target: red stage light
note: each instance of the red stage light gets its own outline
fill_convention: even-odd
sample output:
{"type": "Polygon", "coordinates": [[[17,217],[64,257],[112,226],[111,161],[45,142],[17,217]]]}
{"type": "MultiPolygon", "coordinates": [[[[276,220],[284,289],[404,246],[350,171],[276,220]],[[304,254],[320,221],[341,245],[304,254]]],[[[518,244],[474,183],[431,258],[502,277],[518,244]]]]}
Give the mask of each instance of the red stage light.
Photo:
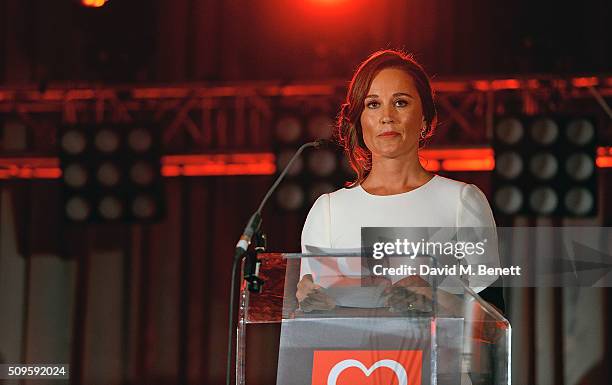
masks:
{"type": "Polygon", "coordinates": [[[580,77],[572,79],[572,84],[576,87],[592,87],[598,85],[598,79],[594,77],[580,77]]]}
{"type": "Polygon", "coordinates": [[[421,164],[426,170],[431,172],[435,172],[440,170],[440,161],[433,159],[422,158],[421,160],[421,164]]]}
{"type": "Polygon", "coordinates": [[[491,156],[486,158],[472,159],[450,159],[442,161],[442,169],[446,171],[490,171],[494,169],[495,162],[491,156]]]}
{"type": "MultiPolygon", "coordinates": [[[[485,80],[478,80],[473,82],[473,86],[476,90],[483,91],[496,90],[515,89],[519,89],[521,85],[519,79],[500,79],[491,81],[485,80]]],[[[534,86],[533,81],[527,85],[534,86]]]]}
{"type": "Polygon", "coordinates": [[[428,148],[420,150],[419,154],[425,158],[444,160],[445,159],[471,159],[493,157],[494,154],[492,149],[483,147],[483,148],[428,148]]]}
{"type": "Polygon", "coordinates": [[[601,168],[612,168],[612,156],[598,156],[596,160],[596,165],[601,168]]]}
{"type": "Polygon", "coordinates": [[[325,5],[331,5],[343,3],[347,1],[348,0],[309,0],[313,3],[315,3],[325,5]]]}
{"type": "MultiPolygon", "coordinates": [[[[271,153],[239,153],[235,154],[168,155],[163,157],[161,173],[163,177],[186,176],[272,175],[276,172],[275,155],[271,153]]],[[[495,161],[493,150],[489,148],[454,148],[434,149],[423,149],[420,154],[422,165],[429,171],[490,171],[494,169],[495,161]]],[[[0,180],[7,179],[56,179],[62,176],[57,158],[0,158],[0,180]]],[[[612,168],[612,147],[599,147],[597,151],[596,165],[600,168],[612,168]]]]}
{"type": "Polygon", "coordinates": [[[109,0],[81,0],[81,4],[86,7],[97,8],[104,6],[108,1],[109,0]]]}

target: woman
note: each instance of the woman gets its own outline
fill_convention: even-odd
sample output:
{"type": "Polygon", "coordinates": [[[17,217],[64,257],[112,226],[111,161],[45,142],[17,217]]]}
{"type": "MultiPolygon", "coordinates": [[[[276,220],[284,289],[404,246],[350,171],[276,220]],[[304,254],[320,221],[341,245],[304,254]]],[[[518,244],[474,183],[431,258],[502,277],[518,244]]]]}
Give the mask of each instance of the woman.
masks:
{"type": "MultiPolygon", "coordinates": [[[[424,169],[419,160],[419,150],[433,133],[436,123],[436,113],[430,81],[423,69],[412,57],[398,51],[387,50],[374,53],[360,65],[353,78],[337,121],[337,135],[357,176],[355,181],[345,188],[319,197],[308,214],[302,233],[302,251],[306,253],[308,247],[349,249],[360,248],[361,227],[481,227],[494,228],[495,224],[490,207],[483,193],[475,186],[432,174],[424,169]]],[[[336,305],[313,277],[312,262],[304,258],[296,297],[305,311],[332,308],[336,305]]],[[[426,296],[431,293],[419,276],[411,276],[394,283],[393,288],[401,288],[426,296]]],[[[391,289],[388,304],[400,307],[407,297],[394,295],[401,292],[391,289]]],[[[454,296],[443,293],[439,297],[440,303],[452,307],[457,302],[454,296]]],[[[486,282],[469,282],[477,292],[496,279],[494,278],[486,282]]],[[[488,265],[499,265],[498,261],[489,261],[488,265]]],[[[496,254],[491,258],[498,259],[496,254]]]]}

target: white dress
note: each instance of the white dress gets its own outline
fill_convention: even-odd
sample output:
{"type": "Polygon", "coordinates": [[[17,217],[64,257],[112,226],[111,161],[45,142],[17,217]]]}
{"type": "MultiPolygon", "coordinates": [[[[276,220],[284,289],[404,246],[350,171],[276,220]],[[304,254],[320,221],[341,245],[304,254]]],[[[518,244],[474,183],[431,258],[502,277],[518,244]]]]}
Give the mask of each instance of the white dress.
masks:
{"type": "MultiPolygon", "coordinates": [[[[424,185],[408,192],[388,196],[372,195],[359,186],[349,189],[345,188],[321,196],[316,200],[307,217],[302,232],[301,240],[302,252],[307,253],[310,246],[326,249],[357,249],[361,247],[361,227],[454,227],[495,228],[495,223],[489,203],[480,189],[473,185],[436,175],[424,185]]],[[[489,240],[494,247],[482,256],[483,260],[465,259],[471,265],[484,264],[490,267],[499,267],[496,233],[493,229],[494,239],[489,240]]],[[[496,280],[497,276],[489,275],[485,277],[476,275],[468,278],[470,287],[478,292],[496,280]]],[[[313,274],[314,262],[308,258],[304,258],[301,265],[300,277],[306,274],[313,274]]]]}

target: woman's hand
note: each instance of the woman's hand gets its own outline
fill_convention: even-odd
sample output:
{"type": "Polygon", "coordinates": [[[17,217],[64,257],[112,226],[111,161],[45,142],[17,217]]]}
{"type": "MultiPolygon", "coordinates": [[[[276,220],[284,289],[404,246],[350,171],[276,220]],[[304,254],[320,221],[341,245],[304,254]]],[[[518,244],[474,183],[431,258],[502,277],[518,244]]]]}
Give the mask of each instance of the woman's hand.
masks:
{"type": "Polygon", "coordinates": [[[305,312],[309,312],[315,310],[333,310],[336,306],[334,299],[327,295],[322,287],[314,283],[311,274],[307,274],[298,282],[297,286],[296,297],[299,303],[300,309],[305,312]]]}
{"type": "Polygon", "coordinates": [[[402,279],[394,284],[383,292],[383,296],[387,296],[386,305],[389,306],[391,311],[400,312],[414,310],[424,312],[431,311],[431,288],[428,282],[423,279],[419,276],[414,275],[402,279]]]}
{"type": "MultiPolygon", "coordinates": [[[[432,305],[433,298],[432,289],[428,282],[419,276],[413,275],[402,279],[386,290],[383,294],[388,296],[387,303],[391,311],[403,312],[404,311],[411,311],[430,312],[433,310],[432,305]]],[[[437,302],[439,306],[437,311],[449,316],[463,316],[463,299],[459,296],[447,292],[443,290],[437,290],[437,302]]]]}

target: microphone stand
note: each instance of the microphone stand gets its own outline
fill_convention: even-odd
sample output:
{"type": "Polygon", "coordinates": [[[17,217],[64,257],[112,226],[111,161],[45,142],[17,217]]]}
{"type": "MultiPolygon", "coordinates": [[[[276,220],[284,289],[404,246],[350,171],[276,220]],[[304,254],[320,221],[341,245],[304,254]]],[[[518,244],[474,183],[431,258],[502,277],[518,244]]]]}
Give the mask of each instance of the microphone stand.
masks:
{"type": "Polygon", "coordinates": [[[226,375],[226,385],[231,385],[232,360],[233,354],[234,312],[236,296],[235,292],[238,272],[246,256],[247,261],[245,264],[245,275],[244,279],[247,279],[249,291],[260,293],[263,282],[258,276],[260,262],[257,258],[257,253],[261,252],[265,250],[265,235],[260,234],[262,220],[261,215],[262,210],[266,203],[278,186],[282,181],[294,162],[306,148],[313,147],[318,149],[326,141],[322,140],[304,143],[295,153],[268,191],[262,200],[257,210],[250,218],[243,232],[236,245],[235,252],[233,258],[231,283],[229,307],[229,316],[227,360],[226,375]],[[252,253],[247,250],[253,238],[256,242],[256,250],[252,253]]]}

